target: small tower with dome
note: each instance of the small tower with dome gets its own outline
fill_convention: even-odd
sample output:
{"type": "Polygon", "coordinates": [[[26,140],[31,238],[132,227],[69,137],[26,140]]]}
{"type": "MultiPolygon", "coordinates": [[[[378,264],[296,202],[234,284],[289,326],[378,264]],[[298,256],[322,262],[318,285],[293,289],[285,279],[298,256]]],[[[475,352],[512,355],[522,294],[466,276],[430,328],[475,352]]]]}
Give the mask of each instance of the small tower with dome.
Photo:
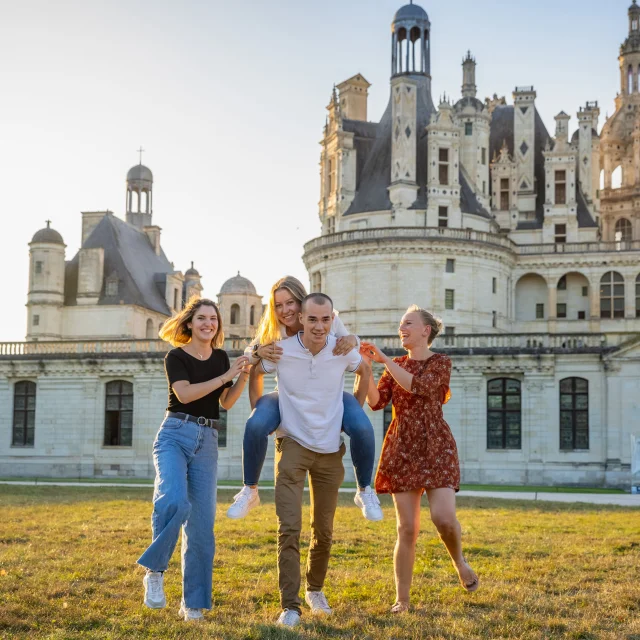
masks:
{"type": "Polygon", "coordinates": [[[184,299],[186,303],[193,295],[200,297],[203,289],[201,282],[201,277],[198,271],[194,266],[194,262],[192,260],[191,267],[184,273],[184,299]]]}
{"type": "Polygon", "coordinates": [[[236,338],[252,337],[259,323],[262,312],[262,297],[257,294],[255,287],[251,281],[240,275],[239,270],[237,275],[227,280],[222,286],[218,298],[223,320],[224,331],[226,336],[236,338]]]}
{"type": "Polygon", "coordinates": [[[26,339],[30,341],[43,340],[60,340],[62,333],[62,312],[64,301],[65,263],[65,250],[66,246],[60,233],[51,227],[51,221],[47,220],[46,226],[35,233],[29,245],[30,251],[27,331],[26,339]]]}
{"type": "Polygon", "coordinates": [[[129,170],[127,174],[126,215],[126,221],[141,230],[152,225],[153,185],[153,175],[150,169],[142,164],[140,157],[140,163],[129,170]]]}

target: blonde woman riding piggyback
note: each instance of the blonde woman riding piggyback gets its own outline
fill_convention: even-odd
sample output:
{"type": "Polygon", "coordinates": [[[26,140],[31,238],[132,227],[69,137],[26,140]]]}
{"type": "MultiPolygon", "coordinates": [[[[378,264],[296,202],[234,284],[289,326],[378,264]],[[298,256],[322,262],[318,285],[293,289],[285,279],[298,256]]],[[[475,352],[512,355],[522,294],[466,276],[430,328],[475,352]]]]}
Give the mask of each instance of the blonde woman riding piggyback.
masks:
{"type": "MultiPolygon", "coordinates": [[[[234,497],[234,501],[227,512],[227,516],[234,519],[244,518],[251,509],[259,505],[258,483],[267,452],[269,435],[275,432],[280,423],[280,408],[278,391],[263,395],[262,376],[252,374],[250,382],[250,399],[253,410],[246,424],[243,440],[243,489],[234,497]]],[[[307,294],[302,282],[291,276],[286,276],[274,284],[254,339],[244,352],[253,365],[258,365],[263,359],[276,364],[283,353],[277,341],[301,334],[302,328],[300,320],[301,303],[307,294]]],[[[351,393],[343,392],[344,411],[342,429],[350,437],[350,451],[358,487],[354,501],[367,520],[380,521],[383,516],[377,496],[371,487],[375,454],[375,439],[372,425],[359,402],[351,393]]],[[[337,356],[347,354],[361,345],[357,336],[349,334],[336,313],[330,332],[338,339],[332,354],[337,356]]]]}

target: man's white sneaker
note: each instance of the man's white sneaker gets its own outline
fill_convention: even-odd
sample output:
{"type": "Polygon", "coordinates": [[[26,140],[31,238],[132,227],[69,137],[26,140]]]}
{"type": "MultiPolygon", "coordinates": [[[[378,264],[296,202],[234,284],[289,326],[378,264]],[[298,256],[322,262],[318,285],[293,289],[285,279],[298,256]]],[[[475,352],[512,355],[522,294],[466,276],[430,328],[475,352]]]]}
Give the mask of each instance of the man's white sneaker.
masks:
{"type": "Polygon", "coordinates": [[[193,622],[202,620],[204,617],[200,609],[194,609],[188,608],[183,604],[181,604],[178,615],[186,621],[193,621],[193,622]]]}
{"type": "Polygon", "coordinates": [[[325,596],[322,591],[306,591],[305,600],[311,609],[312,614],[330,615],[332,611],[325,596]]]}
{"type": "Polygon", "coordinates": [[[144,604],[149,608],[155,609],[164,608],[166,605],[166,599],[163,588],[163,572],[154,572],[148,571],[143,578],[143,584],[145,589],[144,600],[144,604]]]}
{"type": "Polygon", "coordinates": [[[284,609],[280,615],[276,623],[277,625],[289,627],[294,627],[300,623],[301,616],[297,611],[288,609],[284,609]]]}
{"type": "Polygon", "coordinates": [[[234,501],[227,511],[227,517],[234,519],[240,519],[245,517],[252,508],[259,506],[260,500],[257,488],[253,489],[245,485],[240,492],[234,496],[234,501]]]}
{"type": "Polygon", "coordinates": [[[364,489],[358,489],[354,498],[354,502],[361,510],[363,515],[367,520],[374,521],[379,521],[383,519],[383,514],[378,497],[371,487],[372,486],[368,486],[364,489]]]}

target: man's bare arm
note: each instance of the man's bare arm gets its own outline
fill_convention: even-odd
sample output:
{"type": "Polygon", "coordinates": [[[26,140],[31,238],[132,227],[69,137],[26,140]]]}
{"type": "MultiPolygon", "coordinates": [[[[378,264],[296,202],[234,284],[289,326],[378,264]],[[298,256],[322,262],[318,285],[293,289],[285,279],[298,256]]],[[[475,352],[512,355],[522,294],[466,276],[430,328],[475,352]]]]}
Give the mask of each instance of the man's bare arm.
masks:
{"type": "Polygon", "coordinates": [[[363,359],[355,373],[356,375],[354,383],[354,387],[353,394],[362,407],[366,399],[372,372],[371,366],[363,359]]]}

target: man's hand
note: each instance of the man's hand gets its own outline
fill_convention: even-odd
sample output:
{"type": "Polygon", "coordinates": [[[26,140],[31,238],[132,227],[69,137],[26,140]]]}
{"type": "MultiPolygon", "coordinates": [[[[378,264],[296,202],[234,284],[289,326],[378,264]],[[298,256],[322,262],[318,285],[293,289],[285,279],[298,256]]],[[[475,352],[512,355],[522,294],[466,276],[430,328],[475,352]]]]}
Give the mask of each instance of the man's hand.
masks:
{"type": "Polygon", "coordinates": [[[338,339],[332,353],[336,356],[345,355],[357,347],[357,339],[355,335],[349,335],[347,336],[343,336],[338,339]]]}

